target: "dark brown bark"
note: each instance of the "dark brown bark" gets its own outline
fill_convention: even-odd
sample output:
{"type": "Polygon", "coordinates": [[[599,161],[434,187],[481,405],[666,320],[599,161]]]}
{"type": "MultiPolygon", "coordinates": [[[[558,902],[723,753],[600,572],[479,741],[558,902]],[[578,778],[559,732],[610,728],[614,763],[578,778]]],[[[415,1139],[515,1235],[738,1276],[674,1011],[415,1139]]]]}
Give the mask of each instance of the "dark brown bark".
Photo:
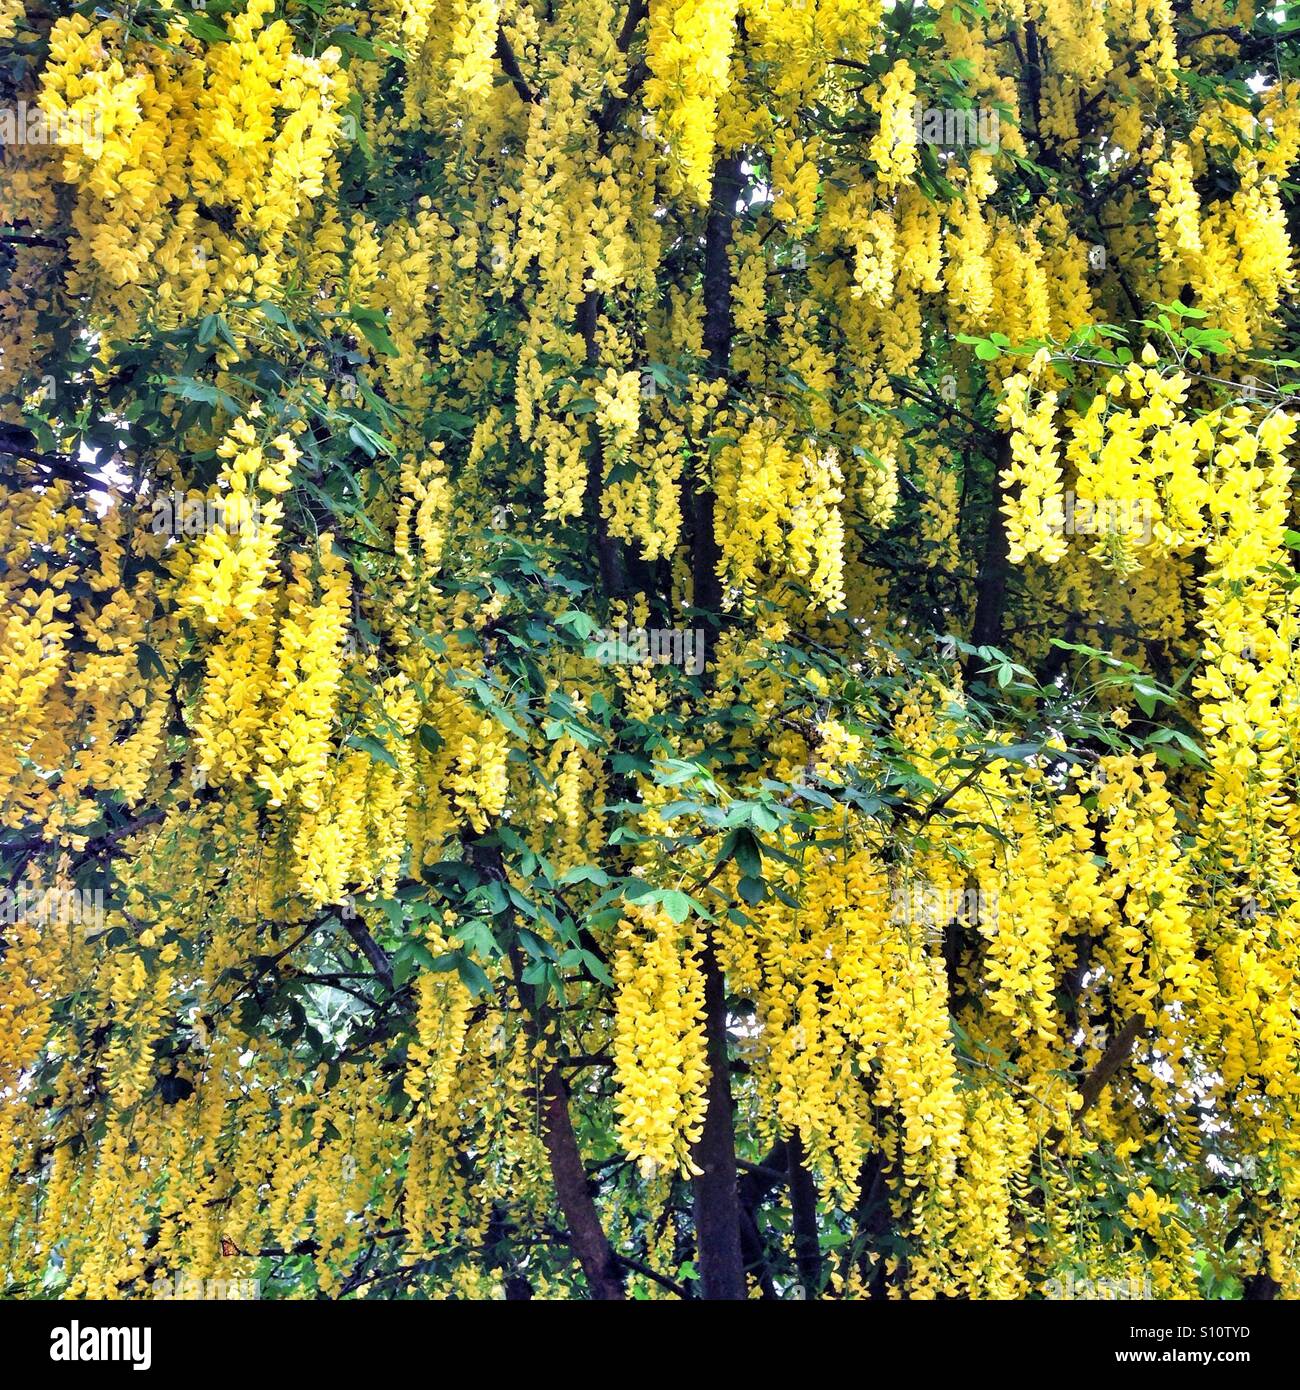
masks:
{"type": "Polygon", "coordinates": [[[702,1298],[713,1300],[744,1300],[747,1294],[741,1243],[741,1212],[738,1190],[731,1088],[727,1051],[725,981],[711,940],[703,953],[707,1051],[710,1071],[703,1134],[692,1155],[699,1172],[694,1181],[694,1211],[702,1298]]]}
{"type": "Polygon", "coordinates": [[[785,1139],[778,1139],[760,1164],[745,1164],[738,1186],[741,1215],[741,1240],[745,1274],[756,1279],[763,1298],[773,1299],[777,1297],[757,1220],[758,1209],[772,1190],[787,1181],[786,1172],[788,1148],[785,1139]]]}
{"type": "Polygon", "coordinates": [[[756,1279],[762,1299],[774,1299],[778,1297],[767,1261],[762,1239],[755,1215],[741,1203],[741,1247],[745,1276],[756,1279]]]}
{"type": "Polygon", "coordinates": [[[544,1139],[558,1201],[567,1223],[569,1243],[582,1268],[593,1299],[617,1302],[625,1297],[618,1262],[603,1229],[589,1186],[586,1172],[570,1116],[568,1091],[558,1069],[551,1067],[541,1081],[544,1139]]]}
{"type": "Polygon", "coordinates": [[[387,954],[362,923],[354,919],[350,920],[345,919],[343,924],[349,936],[362,952],[378,979],[391,991],[393,987],[393,978],[391,962],[387,954]]]}
{"type": "MultiPolygon", "coordinates": [[[[1003,619],[1008,571],[1008,540],[1001,508],[1003,500],[1002,473],[1011,464],[1010,436],[1003,436],[999,444],[991,485],[990,509],[986,528],[984,549],[977,585],[977,598],[970,639],[972,646],[999,646],[1002,639],[1003,619]]],[[[982,662],[978,657],[969,657],[966,666],[966,678],[968,682],[979,672],[982,662]]]]}
{"type": "Polygon", "coordinates": [[[64,249],[66,243],[61,239],[35,234],[11,232],[0,233],[0,241],[6,244],[53,249],[64,249]]]}
{"type": "Polygon", "coordinates": [[[792,1219],[793,1241],[796,1265],[806,1298],[815,1298],[820,1291],[822,1279],[822,1265],[817,1216],[818,1195],[815,1181],[807,1166],[800,1136],[796,1132],[788,1143],[788,1169],[792,1219]]]}
{"type": "Polygon", "coordinates": [[[1270,1301],[1275,1299],[1280,1291],[1280,1286],[1268,1273],[1261,1272],[1246,1278],[1243,1282],[1243,1293],[1242,1297],[1244,1301],[1270,1301]]]}
{"type": "Polygon", "coordinates": [[[886,1160],[883,1153],[877,1152],[868,1156],[861,1168],[859,1176],[859,1195],[855,1213],[856,1239],[851,1249],[856,1250],[859,1273],[866,1283],[868,1295],[873,1300],[888,1298],[888,1293],[884,1259],[881,1247],[892,1227],[886,1160]]]}
{"type": "MultiPolygon", "coordinates": [[[[705,234],[703,290],[704,309],[703,346],[714,377],[727,376],[733,331],[732,316],[732,290],[729,253],[733,237],[733,224],[742,184],[741,162],[738,155],[721,159],[715,170],[705,234]]],[[[691,494],[692,568],[695,607],[713,616],[721,606],[721,586],[718,571],[719,550],[714,526],[714,493],[710,487],[696,484],[691,494]]]]}
{"type": "Polygon", "coordinates": [[[528,105],[535,100],[535,95],[523,74],[511,45],[503,29],[498,29],[496,53],[504,71],[521,100],[528,105]]]}
{"type": "MultiPolygon", "coordinates": [[[[703,1132],[692,1156],[700,1174],[694,1180],[694,1211],[702,1297],[714,1300],[744,1300],[747,1295],[741,1228],[746,1229],[751,1255],[761,1257],[761,1243],[751,1221],[743,1221],[738,1189],[733,1112],[727,1041],[726,991],[723,973],[710,938],[700,961],[704,978],[707,1054],[710,1067],[703,1132]]],[[[703,345],[714,377],[725,376],[729,367],[732,328],[729,250],[742,179],[740,157],[734,155],[720,159],[715,168],[705,232],[703,295],[704,309],[703,345]]],[[[692,572],[695,608],[707,616],[706,644],[711,644],[721,605],[718,552],[714,526],[714,493],[708,484],[693,479],[686,488],[692,531],[692,572]]]]}
{"type": "MultiPolygon", "coordinates": [[[[606,1302],[624,1299],[624,1289],[618,1261],[604,1231],[592,1192],[570,1115],[568,1090],[558,1065],[548,1066],[537,1083],[543,1135],[557,1199],[566,1224],[568,1242],[582,1269],[592,1297],[606,1302]]],[[[530,1037],[535,1041],[540,1035],[536,1007],[523,978],[524,964],[520,947],[512,941],[509,953],[516,990],[530,1037]]],[[[506,875],[499,848],[471,847],[469,858],[491,877],[504,883],[506,875]]]]}
{"type": "Polygon", "coordinates": [[[1143,1020],[1138,1014],[1128,1019],[1106,1049],[1101,1058],[1079,1087],[1083,1101],[1075,1117],[1080,1119],[1095,1105],[1105,1087],[1128,1059],[1141,1033],[1143,1020]]]}

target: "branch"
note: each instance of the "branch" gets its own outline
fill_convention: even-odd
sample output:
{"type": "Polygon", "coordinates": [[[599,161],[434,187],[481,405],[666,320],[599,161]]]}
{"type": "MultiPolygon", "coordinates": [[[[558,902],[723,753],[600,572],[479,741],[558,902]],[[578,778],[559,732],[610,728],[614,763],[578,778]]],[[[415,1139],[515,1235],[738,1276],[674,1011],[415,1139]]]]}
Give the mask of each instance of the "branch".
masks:
{"type": "MultiPolygon", "coordinates": [[[[1005,434],[1002,439],[993,472],[984,551],[977,583],[977,601],[972,623],[970,642],[972,647],[1000,646],[1003,627],[1003,613],[1009,566],[1009,545],[1002,510],[1003,497],[1002,476],[1011,464],[1010,436],[1005,434]]],[[[974,678],[978,657],[973,654],[966,661],[965,679],[968,684],[974,678]]]]}
{"type": "Polygon", "coordinates": [[[496,55],[501,63],[503,69],[520,98],[526,104],[535,103],[536,97],[525,77],[503,28],[498,28],[496,47],[496,55]]]}
{"type": "MultiPolygon", "coordinates": [[[[168,808],[156,807],[141,815],[125,825],[98,836],[89,837],[82,853],[93,853],[102,848],[113,844],[163,820],[168,813],[168,808]]],[[[43,838],[18,842],[0,841],[0,854],[16,851],[21,854],[37,853],[43,849],[58,847],[55,842],[43,838]]]]}
{"type": "Polygon", "coordinates": [[[36,234],[2,232],[0,236],[0,242],[7,244],[62,250],[66,248],[66,242],[62,239],[48,237],[36,234]]]}
{"type": "Polygon", "coordinates": [[[393,988],[393,978],[391,962],[386,952],[379,945],[363,924],[355,920],[344,920],[343,924],[348,934],[364,955],[373,968],[375,974],[390,992],[393,988]]]}
{"type": "MultiPolygon", "coordinates": [[[[589,1183],[570,1112],[568,1088],[557,1065],[544,1066],[537,1082],[538,1101],[542,1116],[542,1136],[549,1160],[556,1197],[569,1228],[567,1240],[584,1273],[592,1298],[615,1302],[625,1297],[617,1258],[604,1229],[589,1183]]],[[[512,939],[508,953],[517,994],[529,1038],[536,1044],[544,1035],[543,1022],[523,980],[524,964],[518,941],[512,939]]],[[[491,878],[502,884],[508,882],[499,847],[468,846],[470,860],[491,878]]],[[[507,907],[507,926],[514,927],[514,909],[507,907]]]]}
{"type": "Polygon", "coordinates": [[[1001,439],[1000,434],[964,412],[951,403],[930,396],[922,395],[915,391],[905,379],[895,376],[890,376],[891,385],[916,403],[935,413],[959,422],[967,427],[988,444],[997,445],[1001,439]]]}
{"type": "Polygon", "coordinates": [[[1101,1058],[1079,1087],[1083,1101],[1075,1117],[1081,1119],[1096,1103],[1105,1087],[1128,1059],[1142,1030],[1142,1017],[1136,1014],[1129,1018],[1109,1045],[1101,1058]]]}
{"type": "Polygon", "coordinates": [[[820,1290],[822,1281],[822,1266],[817,1215],[818,1193],[815,1181],[806,1164],[800,1135],[796,1132],[791,1135],[788,1146],[788,1163],[792,1232],[796,1264],[806,1297],[811,1298],[820,1290]]]}
{"type": "Polygon", "coordinates": [[[702,1296],[710,1300],[744,1301],[747,1297],[745,1262],[742,1252],[742,1214],[738,1190],[733,1101],[728,1063],[726,990],[723,970],[711,932],[706,937],[700,966],[704,981],[704,1030],[708,1060],[707,1101],[699,1139],[691,1152],[694,1166],[694,1219],[702,1296]]]}
{"type": "Polygon", "coordinates": [[[625,54],[630,47],[638,27],[649,11],[649,0],[632,0],[616,43],[618,51],[625,54]]]}
{"type": "Polygon", "coordinates": [[[630,1271],[640,1274],[676,1294],[684,1300],[689,1300],[692,1296],[686,1287],[666,1277],[640,1261],[621,1254],[616,1253],[614,1257],[616,1261],[630,1271]]]}

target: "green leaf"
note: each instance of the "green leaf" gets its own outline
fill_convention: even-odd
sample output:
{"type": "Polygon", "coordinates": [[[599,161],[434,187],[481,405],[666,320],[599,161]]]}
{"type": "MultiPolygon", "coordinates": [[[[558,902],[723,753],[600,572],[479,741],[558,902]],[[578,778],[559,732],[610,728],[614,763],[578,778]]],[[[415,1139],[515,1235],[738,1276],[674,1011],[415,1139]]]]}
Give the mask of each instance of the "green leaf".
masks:
{"type": "Polygon", "coordinates": [[[761,878],[763,853],[761,843],[752,831],[741,826],[732,832],[727,841],[731,853],[724,852],[721,858],[734,858],[744,877],[761,878]]]}
{"type": "Polygon", "coordinates": [[[579,865],[566,870],[559,880],[561,887],[584,882],[589,882],[599,887],[607,887],[610,883],[610,877],[605,871],[597,866],[589,865],[579,865]]]}
{"type": "Polygon", "coordinates": [[[767,892],[767,883],[761,878],[746,876],[741,879],[738,885],[738,890],[743,900],[751,906],[755,906],[765,899],[767,892]]]}
{"type": "Polygon", "coordinates": [[[602,961],[591,953],[583,950],[580,954],[584,966],[590,974],[600,982],[608,987],[613,987],[615,982],[612,976],[602,961]]]}
{"type": "Polygon", "coordinates": [[[387,356],[399,356],[399,350],[385,328],[379,323],[364,319],[357,319],[354,313],[354,321],[374,351],[387,356]]]}
{"type": "Polygon", "coordinates": [[[193,35],[209,43],[218,43],[229,42],[231,37],[226,29],[204,16],[193,12],[187,12],[185,16],[185,22],[193,35]]]}
{"type": "Polygon", "coordinates": [[[662,895],[661,904],[664,910],[675,923],[682,923],[690,914],[692,906],[692,901],[686,894],[678,890],[669,890],[662,895]]]}
{"type": "Polygon", "coordinates": [[[462,955],[456,959],[456,968],[462,981],[470,991],[472,997],[477,997],[481,994],[491,992],[491,984],[485,972],[474,962],[462,955]]]}
{"type": "Polygon", "coordinates": [[[386,764],[396,770],[398,766],[396,759],[383,743],[373,737],[354,733],[344,741],[347,746],[366,752],[375,760],[386,764]]]}
{"type": "Polygon", "coordinates": [[[137,647],[136,659],[138,672],[143,677],[148,678],[151,673],[166,680],[168,674],[165,666],[156,650],[148,643],[140,642],[137,647]]]}

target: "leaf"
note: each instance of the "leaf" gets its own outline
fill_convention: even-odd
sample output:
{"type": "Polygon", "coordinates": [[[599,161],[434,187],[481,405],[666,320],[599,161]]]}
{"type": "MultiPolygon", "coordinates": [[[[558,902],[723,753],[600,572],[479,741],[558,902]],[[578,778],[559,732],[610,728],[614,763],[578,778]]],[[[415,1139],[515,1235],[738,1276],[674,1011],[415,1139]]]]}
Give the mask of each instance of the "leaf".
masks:
{"type": "Polygon", "coordinates": [[[193,35],[209,43],[218,43],[229,42],[231,37],[226,29],[204,16],[193,12],[187,12],[184,17],[187,25],[193,35]]]}
{"type": "Polygon", "coordinates": [[[491,984],[485,972],[476,963],[464,956],[457,958],[456,967],[462,981],[470,991],[472,997],[477,997],[481,994],[491,992],[491,984]]]}
{"type": "Polygon", "coordinates": [[[589,882],[599,887],[607,887],[610,883],[610,877],[603,869],[592,865],[579,865],[566,870],[559,880],[561,887],[584,882],[589,882]]]}
{"type": "Polygon", "coordinates": [[[239,403],[231,396],[212,385],[201,383],[189,377],[179,377],[171,380],[168,384],[168,390],[174,395],[182,399],[218,406],[228,414],[237,416],[240,412],[239,403]]]}
{"type": "Polygon", "coordinates": [[[656,763],[654,767],[654,780],[659,784],[665,786],[679,785],[703,774],[704,770],[694,763],[669,758],[656,763]]]}
{"type": "Polygon", "coordinates": [[[338,47],[350,56],[360,57],[372,61],[377,61],[378,55],[374,46],[369,40],[357,34],[351,26],[339,26],[333,30],[329,36],[330,43],[338,47]]]}
{"type": "Polygon", "coordinates": [[[136,658],[138,671],[141,676],[147,678],[150,674],[154,674],[164,679],[168,676],[167,669],[156,650],[148,643],[140,642],[137,647],[136,658]]]}
{"type": "Polygon", "coordinates": [[[734,858],[744,877],[761,878],[763,853],[761,843],[753,832],[743,827],[732,831],[719,858],[719,863],[734,858]]]}
{"type": "Polygon", "coordinates": [[[661,904],[664,910],[675,923],[681,923],[691,914],[692,900],[684,893],[678,890],[669,890],[662,895],[661,904]]]}
{"type": "Polygon", "coordinates": [[[379,323],[364,319],[357,319],[354,314],[354,320],[374,351],[386,356],[399,356],[399,350],[385,328],[379,323]]]}
{"type": "Polygon", "coordinates": [[[396,759],[383,743],[373,737],[354,733],[344,741],[347,746],[366,752],[375,760],[386,764],[397,771],[398,765],[396,759]]]}
{"type": "Polygon", "coordinates": [[[738,885],[738,890],[743,900],[751,906],[755,906],[765,899],[767,892],[767,883],[761,878],[746,876],[741,879],[738,885]]]}
{"type": "Polygon", "coordinates": [[[609,987],[613,987],[615,982],[612,976],[602,961],[591,953],[583,950],[580,954],[584,966],[589,973],[601,983],[609,987]]]}

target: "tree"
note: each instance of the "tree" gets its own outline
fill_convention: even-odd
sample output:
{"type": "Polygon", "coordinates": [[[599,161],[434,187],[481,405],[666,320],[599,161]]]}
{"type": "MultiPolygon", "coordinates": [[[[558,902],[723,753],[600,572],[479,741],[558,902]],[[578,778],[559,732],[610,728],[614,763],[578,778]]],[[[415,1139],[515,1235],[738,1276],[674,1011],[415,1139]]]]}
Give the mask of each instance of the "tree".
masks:
{"type": "Polygon", "coordinates": [[[9,1293],[131,1298],[256,1278],[265,1296],[812,1297],[1270,1296],[1295,1294],[1300,937],[1295,422],[1294,184],[1300,93],[1286,12],[1197,0],[1105,7],[1052,0],[873,5],[861,0],[422,0],[357,7],[322,0],[0,4],[3,227],[0,231],[0,873],[0,1150],[10,1169],[1,1206],[9,1293]]]}

